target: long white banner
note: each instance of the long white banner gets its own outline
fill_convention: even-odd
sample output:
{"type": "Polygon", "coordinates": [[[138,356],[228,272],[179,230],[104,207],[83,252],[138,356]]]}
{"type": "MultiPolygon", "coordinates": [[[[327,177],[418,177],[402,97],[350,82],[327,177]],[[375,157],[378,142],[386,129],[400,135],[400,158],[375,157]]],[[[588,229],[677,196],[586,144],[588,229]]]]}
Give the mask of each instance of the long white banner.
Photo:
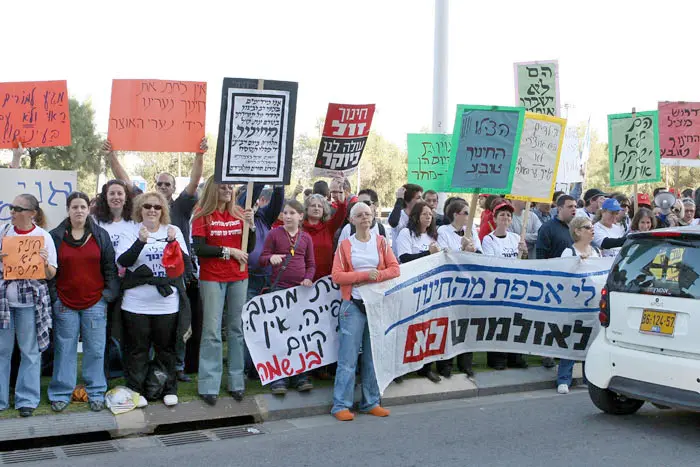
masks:
{"type": "Polygon", "coordinates": [[[360,289],[367,309],[376,377],[381,391],[396,377],[418,369],[428,362],[451,358],[464,352],[477,351],[511,352],[583,360],[589,346],[599,329],[598,308],[600,293],[612,264],[612,258],[581,260],[577,258],[542,260],[527,260],[507,259],[467,253],[442,253],[424,258],[401,266],[401,277],[386,282],[365,286],[360,289]]]}

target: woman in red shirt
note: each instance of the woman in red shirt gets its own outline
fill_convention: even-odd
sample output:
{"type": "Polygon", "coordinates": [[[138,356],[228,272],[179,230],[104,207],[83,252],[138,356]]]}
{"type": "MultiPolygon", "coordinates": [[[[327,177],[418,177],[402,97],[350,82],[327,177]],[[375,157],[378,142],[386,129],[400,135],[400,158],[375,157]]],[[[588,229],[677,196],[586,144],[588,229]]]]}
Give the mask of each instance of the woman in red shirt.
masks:
{"type": "Polygon", "coordinates": [[[54,308],[54,361],[53,376],[48,388],[48,394],[52,409],[56,412],[62,412],[70,403],[77,377],[77,353],[78,337],[82,338],[83,349],[82,374],[85,383],[91,411],[101,411],[104,407],[104,396],[107,386],[104,369],[104,357],[106,341],[106,305],[118,298],[119,286],[114,251],[110,235],[89,216],[89,198],[85,193],[73,192],[67,198],[68,218],[50,232],[56,249],[59,267],[52,288],[56,293],[54,308]]]}
{"type": "Polygon", "coordinates": [[[200,264],[200,290],[203,306],[203,319],[199,358],[198,389],[200,397],[209,405],[215,405],[219,394],[223,370],[221,329],[224,308],[226,312],[228,391],[237,402],[243,399],[245,387],[244,362],[244,343],[241,313],[247,294],[248,283],[247,252],[254,250],[256,237],[252,209],[244,211],[235,204],[233,186],[228,184],[217,184],[212,175],[205,184],[202,195],[194,214],[192,224],[193,247],[200,264]],[[250,228],[246,250],[242,249],[243,228],[250,228]]]}
{"type": "Polygon", "coordinates": [[[333,244],[335,232],[342,226],[346,216],[347,207],[345,201],[345,195],[341,191],[338,195],[338,206],[336,211],[331,217],[331,209],[329,203],[322,195],[316,194],[309,196],[305,201],[305,212],[303,230],[309,234],[312,240],[316,265],[316,271],[313,278],[314,282],[320,278],[331,274],[334,253],[333,244]]]}

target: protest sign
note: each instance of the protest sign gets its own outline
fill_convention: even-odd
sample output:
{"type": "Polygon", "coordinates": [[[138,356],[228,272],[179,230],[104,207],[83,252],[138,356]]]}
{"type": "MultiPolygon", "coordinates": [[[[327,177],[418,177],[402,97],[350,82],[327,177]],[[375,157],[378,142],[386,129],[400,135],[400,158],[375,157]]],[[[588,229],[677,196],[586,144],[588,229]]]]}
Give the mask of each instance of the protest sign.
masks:
{"type": "Polygon", "coordinates": [[[67,93],[67,81],[20,82],[0,83],[0,148],[17,148],[19,143],[27,147],[71,146],[71,136],[69,102],[69,97],[67,93]]]}
{"type": "Polygon", "coordinates": [[[5,256],[2,262],[4,280],[31,279],[46,279],[44,262],[40,255],[39,250],[44,247],[44,236],[6,236],[2,238],[2,252],[5,256]]]}
{"type": "Polygon", "coordinates": [[[296,375],[337,361],[338,343],[338,319],[341,301],[339,286],[333,283],[329,275],[316,281],[312,287],[299,286],[258,296],[246,303],[243,307],[242,316],[245,342],[263,385],[285,377],[296,375]]]}
{"type": "Polygon", "coordinates": [[[321,141],[312,175],[330,177],[347,176],[353,173],[359,164],[369,134],[375,108],[375,104],[359,105],[337,104],[329,103],[321,141]]]}
{"type": "Polygon", "coordinates": [[[452,135],[440,134],[408,134],[408,183],[413,183],[422,186],[424,190],[446,191],[450,186],[449,173],[452,144],[452,135]]]}
{"type": "Polygon", "coordinates": [[[685,159],[694,160],[700,158],[700,103],[676,102],[659,102],[658,107],[660,158],[665,159],[685,159]]]}
{"type": "MultiPolygon", "coordinates": [[[[562,150],[559,162],[556,184],[565,184],[583,182],[584,178],[583,171],[588,154],[586,147],[588,141],[585,137],[582,145],[580,144],[579,137],[579,126],[567,125],[564,135],[562,150]]],[[[589,124],[586,128],[586,134],[589,134],[590,129],[589,124]]]]}
{"type": "Polygon", "coordinates": [[[524,123],[519,146],[515,173],[509,198],[538,202],[550,202],[553,194],[558,166],[561,153],[566,125],[566,120],[557,117],[553,117],[527,112],[524,123]]]}
{"type": "Polygon", "coordinates": [[[54,228],[67,217],[66,204],[68,195],[77,189],[77,171],[38,170],[24,169],[0,169],[0,180],[6,181],[0,184],[0,223],[8,222],[12,219],[9,207],[17,195],[27,193],[35,196],[46,216],[47,222],[47,230],[54,228]]]}
{"type": "Polygon", "coordinates": [[[161,152],[199,152],[201,141],[205,134],[206,100],[206,82],[198,82],[155,80],[135,80],[113,79],[108,136],[114,150],[161,152]]]}
{"type": "Polygon", "coordinates": [[[294,135],[294,130],[298,83],[290,82],[249,79],[225,78],[223,82],[221,113],[216,157],[215,178],[218,183],[235,183],[258,182],[285,184],[290,183],[294,135]]]}
{"type": "Polygon", "coordinates": [[[488,106],[480,106],[458,105],[452,141],[452,147],[455,155],[451,159],[449,172],[451,176],[450,192],[508,194],[511,189],[524,117],[525,112],[523,108],[488,106]]]}
{"type": "Polygon", "coordinates": [[[559,116],[559,82],[558,63],[555,59],[551,61],[529,62],[514,63],[516,106],[524,106],[527,111],[552,116],[559,116]]]}
{"type": "Polygon", "coordinates": [[[609,151],[610,185],[615,186],[628,185],[636,183],[651,183],[661,181],[659,141],[658,111],[653,111],[630,114],[620,114],[608,115],[609,151]]]}
{"type": "Polygon", "coordinates": [[[373,360],[379,388],[383,391],[394,378],[418,369],[433,361],[449,359],[464,352],[481,351],[510,352],[582,360],[599,329],[598,312],[600,293],[612,264],[613,258],[592,259],[566,258],[533,261],[510,259],[458,252],[433,255],[402,265],[400,277],[389,281],[364,286],[359,289],[365,303],[369,324],[373,360]]]}

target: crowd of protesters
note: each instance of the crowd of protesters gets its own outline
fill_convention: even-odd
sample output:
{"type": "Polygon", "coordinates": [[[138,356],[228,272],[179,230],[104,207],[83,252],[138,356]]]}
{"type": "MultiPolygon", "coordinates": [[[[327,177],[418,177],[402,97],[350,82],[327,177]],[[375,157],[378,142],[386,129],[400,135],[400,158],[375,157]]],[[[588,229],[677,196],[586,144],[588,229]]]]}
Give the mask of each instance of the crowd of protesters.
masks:
{"type": "MultiPolygon", "coordinates": [[[[699,216],[697,193],[690,189],[658,206],[653,203],[659,193],[638,195],[635,204],[626,195],[589,188],[581,201],[557,191],[551,203],[538,203],[525,213],[526,203],[492,195],[479,197],[480,219],[469,227],[470,204],[463,197],[449,197],[438,214],[439,193],[411,183],[400,187],[386,227],[378,217],[379,200],[376,191],[366,188],[353,195],[349,181],[342,178],[316,182],[311,190],[299,187],[286,199],[284,187],[253,184],[253,209],[245,209],[246,189],[215,182],[213,176],[200,186],[207,143],[204,139],[193,163],[189,184],[176,196],[175,176],[158,173],[155,191],[143,192],[134,186],[108,142],[104,145],[115,179],[108,181],[93,200],[78,191],[67,196],[65,220],[49,232],[38,200],[28,193],[15,197],[10,207],[12,222],[3,227],[1,236],[44,236],[41,254],[46,280],[0,280],[0,411],[10,407],[10,374],[16,370],[14,404],[22,417],[30,416],[39,403],[43,352],[52,354],[52,375],[47,394],[54,412],[68,408],[77,381],[78,343],[82,341],[82,375],[91,411],[103,410],[108,378],[115,376],[113,350],[128,388],[171,407],[178,403],[178,382],[190,382],[197,373],[197,390],[203,402],[215,406],[222,387],[238,402],[245,397],[247,377],[256,376],[243,337],[241,314],[246,301],[260,294],[298,286],[311,287],[316,280],[329,274],[340,287],[343,302],[340,310],[338,362],[315,376],[329,375],[335,379],[332,414],[339,420],[351,420],[356,373],[362,381],[360,411],[379,416],[390,415],[381,405],[373,364],[367,319],[357,285],[393,279],[400,274],[399,265],[444,251],[460,251],[506,258],[542,259],[574,256],[584,258],[615,256],[630,232],[642,232],[661,227],[695,225],[699,216]]],[[[310,391],[314,386],[309,372],[271,383],[271,393],[282,396],[289,390],[310,391]]],[[[488,352],[487,364],[496,370],[529,366],[523,355],[488,352]]],[[[437,383],[453,374],[453,359],[424,365],[416,374],[437,383]]],[[[572,381],[573,361],[560,360],[558,372],[558,392],[567,393],[572,381]]],[[[456,356],[458,370],[472,378],[472,353],[456,356]]],[[[543,366],[554,367],[553,358],[543,358],[543,366]]]]}

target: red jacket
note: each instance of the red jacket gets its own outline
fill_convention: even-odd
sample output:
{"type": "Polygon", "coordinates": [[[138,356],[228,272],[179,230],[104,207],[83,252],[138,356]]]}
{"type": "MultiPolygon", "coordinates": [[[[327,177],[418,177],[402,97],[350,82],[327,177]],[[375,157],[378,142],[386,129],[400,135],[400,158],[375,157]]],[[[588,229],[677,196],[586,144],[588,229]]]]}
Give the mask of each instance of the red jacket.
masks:
{"type": "Polygon", "coordinates": [[[341,227],[346,216],[347,207],[343,202],[338,208],[332,218],[325,222],[320,222],[314,225],[305,220],[303,224],[303,230],[309,234],[312,239],[316,265],[316,271],[313,280],[314,282],[320,278],[329,275],[331,271],[333,260],[333,242],[335,232],[341,227]]]}
{"type": "MultiPolygon", "coordinates": [[[[349,239],[345,239],[339,246],[333,262],[332,278],[333,282],[339,285],[341,290],[341,295],[344,300],[351,300],[352,286],[366,282],[372,282],[369,277],[369,271],[358,272],[354,272],[351,259],[351,251],[352,247],[349,239]]],[[[375,282],[380,282],[395,278],[400,275],[400,268],[397,260],[393,252],[389,247],[385,237],[377,234],[377,245],[379,256],[379,264],[377,268],[379,274],[375,282]]]]}
{"type": "Polygon", "coordinates": [[[479,228],[479,238],[482,242],[484,237],[492,232],[495,228],[495,222],[492,211],[486,210],[482,212],[481,218],[481,222],[479,228]]]}

